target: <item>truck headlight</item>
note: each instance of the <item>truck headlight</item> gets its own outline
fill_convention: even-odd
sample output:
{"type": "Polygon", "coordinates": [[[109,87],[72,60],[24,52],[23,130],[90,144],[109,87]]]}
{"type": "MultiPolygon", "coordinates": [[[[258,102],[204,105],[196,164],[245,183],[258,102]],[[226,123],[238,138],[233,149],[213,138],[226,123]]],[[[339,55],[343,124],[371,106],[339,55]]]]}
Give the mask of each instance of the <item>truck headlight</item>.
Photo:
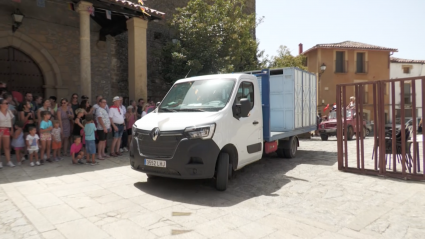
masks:
{"type": "Polygon", "coordinates": [[[214,124],[208,124],[210,125],[206,125],[195,127],[189,127],[185,129],[185,133],[188,137],[190,139],[210,139],[213,137],[215,130],[216,125],[214,124]]]}

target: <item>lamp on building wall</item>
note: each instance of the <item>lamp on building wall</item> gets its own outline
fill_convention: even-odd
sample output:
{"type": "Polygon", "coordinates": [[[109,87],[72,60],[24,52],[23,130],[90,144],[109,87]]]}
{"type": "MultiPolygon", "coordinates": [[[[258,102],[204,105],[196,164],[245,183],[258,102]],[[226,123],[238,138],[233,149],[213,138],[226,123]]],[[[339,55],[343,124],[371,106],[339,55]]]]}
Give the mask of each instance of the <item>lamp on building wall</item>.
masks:
{"type": "Polygon", "coordinates": [[[326,66],[323,62],[320,68],[321,72],[319,74],[319,80],[320,82],[320,78],[322,74],[323,74],[326,69],[326,66]]]}
{"type": "Polygon", "coordinates": [[[13,23],[12,27],[12,31],[15,32],[19,27],[22,23],[25,16],[21,13],[19,9],[16,9],[14,13],[12,15],[13,23]]]}

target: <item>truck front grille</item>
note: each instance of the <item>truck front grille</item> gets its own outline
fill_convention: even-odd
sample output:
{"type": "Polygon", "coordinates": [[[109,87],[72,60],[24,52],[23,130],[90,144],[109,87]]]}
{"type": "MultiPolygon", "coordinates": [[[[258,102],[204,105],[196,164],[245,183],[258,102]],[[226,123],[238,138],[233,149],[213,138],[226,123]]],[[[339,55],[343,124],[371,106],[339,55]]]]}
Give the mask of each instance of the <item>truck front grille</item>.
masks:
{"type": "Polygon", "coordinates": [[[176,149],[179,143],[183,138],[183,131],[170,131],[160,132],[159,136],[156,141],[153,140],[150,131],[137,130],[135,136],[138,140],[138,144],[139,150],[143,155],[148,157],[163,158],[169,158],[173,156],[176,149]]]}

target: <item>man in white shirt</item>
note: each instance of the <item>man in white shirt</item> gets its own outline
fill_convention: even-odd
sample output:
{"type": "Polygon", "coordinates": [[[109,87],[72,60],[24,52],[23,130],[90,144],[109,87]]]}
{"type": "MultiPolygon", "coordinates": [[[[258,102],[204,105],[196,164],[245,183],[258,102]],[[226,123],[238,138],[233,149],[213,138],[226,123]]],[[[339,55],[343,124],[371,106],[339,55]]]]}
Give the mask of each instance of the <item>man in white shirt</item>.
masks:
{"type": "Polygon", "coordinates": [[[121,156],[121,154],[119,151],[120,145],[120,141],[125,128],[125,123],[124,116],[125,112],[122,111],[120,105],[120,98],[121,97],[117,96],[113,98],[113,105],[110,107],[109,112],[109,116],[111,124],[113,131],[113,138],[110,155],[114,157],[121,156]]]}

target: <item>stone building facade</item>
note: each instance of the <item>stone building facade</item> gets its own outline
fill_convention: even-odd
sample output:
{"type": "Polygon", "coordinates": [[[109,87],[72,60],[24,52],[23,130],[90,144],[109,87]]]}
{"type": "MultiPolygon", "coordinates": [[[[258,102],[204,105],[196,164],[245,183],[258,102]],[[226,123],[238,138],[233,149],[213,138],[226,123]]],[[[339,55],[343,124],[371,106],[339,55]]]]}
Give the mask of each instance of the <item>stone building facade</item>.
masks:
{"type": "MultiPolygon", "coordinates": [[[[45,0],[45,7],[37,6],[37,1],[23,1],[19,3],[11,1],[0,1],[0,50],[11,47],[20,51],[29,56],[40,69],[43,75],[43,96],[48,97],[52,95],[69,99],[72,93],[76,92],[81,94],[83,86],[80,79],[80,20],[78,12],[69,9],[69,2],[61,0],[45,0]],[[13,22],[10,15],[18,8],[25,17],[18,30],[13,33],[11,29],[13,22]]],[[[124,32],[115,36],[107,35],[105,40],[99,41],[101,26],[92,19],[90,21],[91,81],[91,96],[102,95],[110,99],[115,95],[129,96],[129,92],[128,49],[128,32],[124,32]]],[[[165,19],[161,21],[149,21],[146,38],[147,52],[147,78],[148,96],[158,100],[167,92],[169,85],[164,84],[160,76],[158,66],[158,54],[162,46],[159,40],[162,35],[169,34],[167,20],[171,19],[177,7],[184,7],[189,0],[156,0],[154,1],[146,1],[146,6],[166,13],[165,19]]],[[[249,11],[255,12],[255,0],[246,0],[249,11]]],[[[8,82],[8,76],[0,73],[1,81],[8,82]]],[[[31,91],[24,82],[20,91],[31,91]]],[[[7,59],[0,53],[0,65],[7,59]]],[[[22,76],[20,80],[27,83],[30,79],[22,76]]],[[[106,13],[95,10],[95,14],[104,14],[106,13]]],[[[116,17],[113,12],[112,18],[116,17]]]]}

